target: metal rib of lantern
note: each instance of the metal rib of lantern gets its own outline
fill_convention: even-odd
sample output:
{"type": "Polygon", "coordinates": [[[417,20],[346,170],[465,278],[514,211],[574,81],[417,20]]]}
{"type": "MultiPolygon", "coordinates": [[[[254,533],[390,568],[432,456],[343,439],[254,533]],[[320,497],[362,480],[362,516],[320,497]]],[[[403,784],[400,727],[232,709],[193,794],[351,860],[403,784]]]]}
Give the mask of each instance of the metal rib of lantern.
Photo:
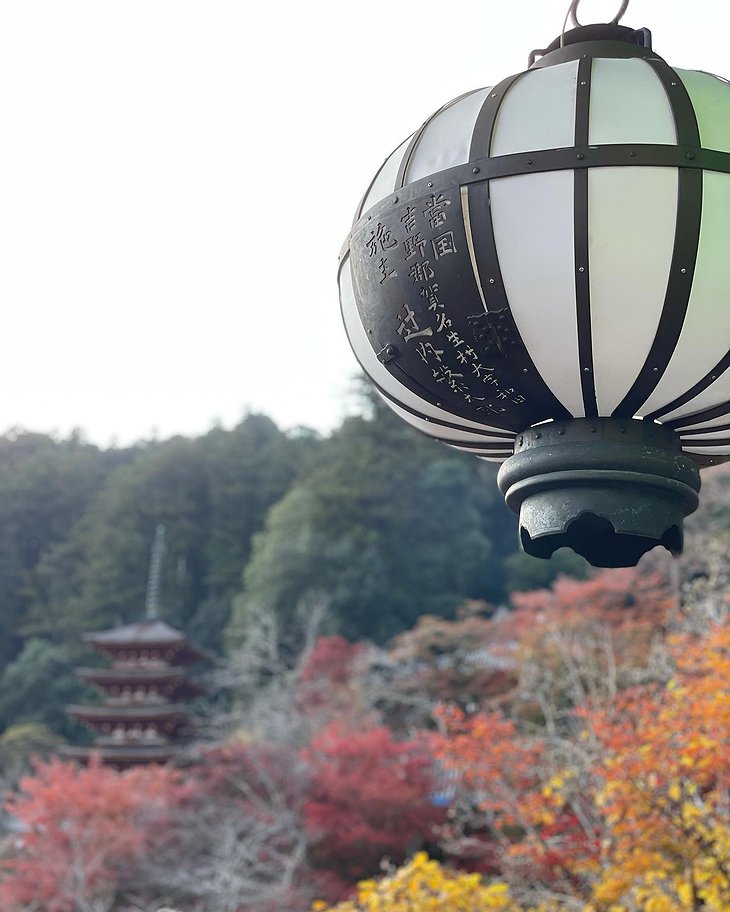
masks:
{"type": "Polygon", "coordinates": [[[730,84],[707,73],[673,69],[651,49],[624,40],[578,42],[550,51],[527,71],[454,100],[438,111],[385,161],[362,200],[340,262],[340,291],[345,328],[356,356],[383,397],[400,416],[425,433],[483,458],[501,462],[513,453],[516,433],[543,421],[570,418],[645,418],[665,424],[679,435],[682,450],[701,466],[730,459],[730,130],[730,84]]]}

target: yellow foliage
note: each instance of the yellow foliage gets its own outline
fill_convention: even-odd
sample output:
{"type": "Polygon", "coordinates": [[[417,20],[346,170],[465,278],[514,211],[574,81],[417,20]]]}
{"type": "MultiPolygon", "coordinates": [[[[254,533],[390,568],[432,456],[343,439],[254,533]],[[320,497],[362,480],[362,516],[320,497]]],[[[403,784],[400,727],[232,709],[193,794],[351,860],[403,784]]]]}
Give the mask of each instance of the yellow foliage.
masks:
{"type": "Polygon", "coordinates": [[[629,695],[624,704],[627,710],[598,725],[609,754],[597,768],[604,785],[595,798],[610,834],[601,857],[601,873],[594,887],[594,899],[609,912],[617,912],[619,904],[647,912],[681,912],[700,907],[707,912],[727,912],[730,908],[730,825],[727,814],[726,784],[730,765],[727,742],[730,725],[729,677],[730,667],[730,625],[713,627],[702,640],[678,640],[678,675],[663,692],[629,695]]]}
{"type": "MultiPolygon", "coordinates": [[[[425,853],[418,853],[411,861],[379,881],[369,880],[359,883],[355,900],[340,903],[333,907],[319,901],[312,906],[313,912],[497,912],[530,912],[512,901],[508,886],[503,883],[485,884],[479,875],[453,871],[428,858],[425,853]]],[[[532,912],[551,912],[547,907],[532,912]]]]}
{"type": "Polygon", "coordinates": [[[682,790],[680,782],[674,780],[669,786],[667,790],[667,795],[672,801],[677,802],[680,800],[682,794],[682,790]]]}

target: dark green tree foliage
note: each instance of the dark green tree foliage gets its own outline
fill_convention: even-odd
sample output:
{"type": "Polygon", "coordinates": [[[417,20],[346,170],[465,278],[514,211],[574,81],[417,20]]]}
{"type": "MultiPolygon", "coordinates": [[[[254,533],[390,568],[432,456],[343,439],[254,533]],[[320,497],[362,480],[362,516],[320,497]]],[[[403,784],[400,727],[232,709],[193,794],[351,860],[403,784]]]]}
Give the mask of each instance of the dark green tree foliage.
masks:
{"type": "Polygon", "coordinates": [[[250,415],[232,432],[216,429],[199,439],[176,438],[143,446],[129,463],[116,468],[69,536],[46,554],[38,570],[36,592],[24,630],[53,638],[76,649],[81,632],[138,619],[143,612],[150,547],[157,523],[166,525],[166,547],[161,594],[162,614],[169,623],[188,630],[200,645],[219,652],[233,594],[240,585],[240,572],[248,556],[252,533],[262,527],[266,511],[283,495],[318,442],[310,437],[284,434],[266,416],[250,415]]]}
{"type": "Polygon", "coordinates": [[[50,554],[65,540],[87,509],[112,469],[124,457],[115,451],[101,452],[75,435],[66,441],[59,442],[46,435],[21,432],[11,432],[0,438],[0,608],[2,620],[0,627],[0,668],[19,651],[25,633],[28,613],[32,606],[43,600],[41,567],[50,554]]]}
{"type": "Polygon", "coordinates": [[[201,583],[201,567],[206,528],[206,489],[202,461],[193,441],[178,437],[149,447],[130,465],[116,471],[85,518],[78,535],[83,561],[70,614],[78,624],[77,637],[82,631],[138,619],[143,612],[150,547],[157,523],[165,524],[167,549],[162,588],[165,618],[172,623],[183,626],[204,594],[201,583]]]}
{"type": "Polygon", "coordinates": [[[237,600],[230,633],[233,642],[242,637],[260,608],[274,609],[284,631],[297,613],[318,600],[329,605],[329,627],[351,638],[369,638],[380,642],[411,626],[420,613],[450,615],[465,598],[494,597],[500,590],[500,569],[495,566],[492,539],[504,522],[492,466],[453,451],[414,432],[382,406],[374,406],[374,416],[349,418],[322,446],[316,466],[270,511],[265,531],[255,538],[254,551],[244,574],[245,590],[237,600]]]}
{"type": "Polygon", "coordinates": [[[32,638],[26,642],[22,650],[15,660],[6,666],[0,678],[0,730],[19,724],[34,723],[43,724],[54,733],[77,741],[84,736],[84,730],[65,715],[64,707],[71,703],[87,702],[95,697],[75,676],[68,654],[62,647],[37,638],[32,638]]]}
{"type": "Polygon", "coordinates": [[[262,528],[267,511],[286,493],[294,478],[309,464],[318,448],[318,437],[311,432],[305,431],[284,435],[269,418],[262,415],[250,415],[232,432],[214,430],[198,442],[204,455],[209,494],[210,532],[205,547],[205,556],[207,567],[206,584],[212,597],[227,595],[239,588],[242,568],[249,558],[252,536],[262,528]]]}
{"type": "Polygon", "coordinates": [[[16,724],[5,730],[0,737],[0,776],[4,781],[4,785],[16,786],[19,778],[30,766],[31,758],[36,757],[46,759],[57,752],[63,741],[60,737],[52,732],[49,727],[42,723],[32,722],[16,724]]]}

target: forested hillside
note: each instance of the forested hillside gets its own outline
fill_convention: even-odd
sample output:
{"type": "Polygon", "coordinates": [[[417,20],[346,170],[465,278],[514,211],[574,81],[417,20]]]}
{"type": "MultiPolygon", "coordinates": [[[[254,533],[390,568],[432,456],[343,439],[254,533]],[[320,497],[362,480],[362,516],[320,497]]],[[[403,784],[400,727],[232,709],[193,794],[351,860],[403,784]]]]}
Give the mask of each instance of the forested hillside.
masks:
{"type": "Polygon", "coordinates": [[[297,650],[314,613],[322,631],[381,643],[410,626],[423,613],[450,617],[464,599],[483,599],[495,605],[504,601],[510,588],[546,584],[560,567],[583,573],[582,561],[566,556],[547,566],[516,554],[515,523],[495,486],[496,467],[450,450],[410,430],[370,398],[363,399],[363,413],[349,418],[327,439],[305,429],[285,433],[264,415],[249,415],[233,430],[214,429],[200,438],[145,442],[125,449],[98,449],[76,435],[66,441],[18,430],[0,439],[0,727],[39,721],[59,735],[78,737],[82,734],[66,720],[61,706],[79,697],[80,687],[70,669],[81,656],[80,634],[142,616],[149,554],[156,524],[165,524],[167,549],[162,582],[162,616],[185,631],[196,643],[221,657],[246,641],[264,618],[275,621],[283,643],[297,650]]]}

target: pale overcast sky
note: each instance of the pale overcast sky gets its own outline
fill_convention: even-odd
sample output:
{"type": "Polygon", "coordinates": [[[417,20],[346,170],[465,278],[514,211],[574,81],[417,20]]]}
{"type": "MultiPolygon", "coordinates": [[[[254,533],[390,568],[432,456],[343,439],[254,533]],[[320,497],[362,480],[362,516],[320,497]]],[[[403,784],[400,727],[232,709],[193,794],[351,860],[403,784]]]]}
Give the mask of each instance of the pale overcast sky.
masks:
{"type": "MultiPolygon", "coordinates": [[[[304,424],[327,431],[343,416],[355,364],[341,328],[335,278],[338,253],[360,196],[385,155],[448,99],[523,69],[530,49],[547,45],[560,31],[568,0],[339,0],[262,0],[4,0],[0,13],[0,431],[13,426],[63,433],[80,426],[95,443],[204,432],[217,420],[231,427],[247,409],[267,412],[284,428],[304,424]]],[[[655,49],[672,64],[728,75],[728,0],[633,0],[623,23],[653,29],[655,49]]],[[[585,22],[611,18],[620,0],[582,0],[580,13],[585,22]]]]}

